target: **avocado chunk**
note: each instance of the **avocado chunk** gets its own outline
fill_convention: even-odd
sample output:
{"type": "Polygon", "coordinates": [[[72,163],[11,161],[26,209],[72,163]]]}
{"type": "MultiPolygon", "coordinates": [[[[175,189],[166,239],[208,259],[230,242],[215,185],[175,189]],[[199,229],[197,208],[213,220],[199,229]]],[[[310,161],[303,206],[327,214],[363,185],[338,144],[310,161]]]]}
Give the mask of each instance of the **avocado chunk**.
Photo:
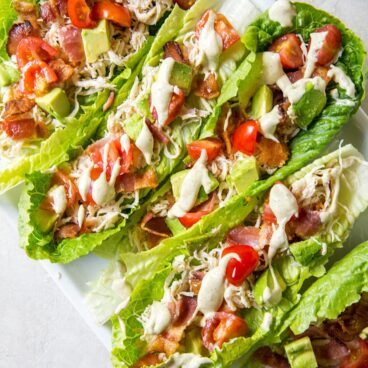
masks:
{"type": "Polygon", "coordinates": [[[93,29],[82,29],[82,40],[87,62],[92,63],[96,61],[100,55],[110,50],[111,46],[110,37],[110,30],[108,20],[104,19],[99,22],[97,27],[93,29]]]}
{"type": "Polygon", "coordinates": [[[190,330],[185,334],[185,352],[187,352],[195,354],[201,356],[205,356],[206,354],[206,350],[204,349],[201,335],[201,331],[198,327],[190,330]]]}
{"type": "Polygon", "coordinates": [[[35,217],[37,224],[38,227],[42,233],[49,233],[52,229],[53,228],[55,223],[58,218],[58,216],[56,213],[39,208],[35,217]]]}
{"type": "MultiPolygon", "coordinates": [[[[176,201],[179,199],[181,191],[181,187],[183,183],[185,176],[188,174],[189,170],[184,170],[178,172],[171,176],[170,180],[171,182],[173,194],[176,201]]],[[[200,204],[204,202],[208,199],[208,195],[205,192],[203,187],[202,186],[198,194],[197,200],[195,204],[195,206],[200,204]]],[[[214,191],[218,186],[219,184],[216,178],[211,174],[209,174],[209,175],[211,182],[210,192],[214,191]]]]}
{"type": "Polygon", "coordinates": [[[140,133],[143,127],[143,120],[141,116],[137,114],[128,119],[123,121],[124,132],[128,135],[130,139],[131,139],[135,142],[137,140],[140,133]]]}
{"type": "Polygon", "coordinates": [[[191,67],[185,64],[181,63],[175,61],[175,62],[172,69],[170,78],[169,83],[172,85],[176,86],[182,90],[187,94],[190,92],[192,83],[193,76],[192,69],[191,67]]]}
{"type": "Polygon", "coordinates": [[[70,112],[71,108],[70,103],[66,95],[65,91],[60,88],[54,88],[44,96],[36,98],[36,102],[41,108],[55,117],[66,117],[70,112]]]}
{"type": "Polygon", "coordinates": [[[257,91],[253,98],[252,102],[252,106],[251,115],[253,119],[258,119],[262,117],[264,115],[272,110],[273,106],[273,94],[271,89],[266,85],[262,85],[257,91]]]}
{"type": "Polygon", "coordinates": [[[244,159],[236,161],[231,170],[230,175],[228,178],[230,183],[234,185],[236,190],[238,194],[243,192],[248,189],[251,184],[256,181],[259,177],[256,160],[252,155],[252,157],[244,156],[244,159]]]}
{"type": "Polygon", "coordinates": [[[186,229],[180,222],[177,218],[171,218],[173,219],[167,218],[165,220],[166,224],[174,236],[175,236],[185,231],[186,229]]]}
{"type": "Polygon", "coordinates": [[[5,87],[10,85],[18,81],[20,77],[20,74],[18,70],[10,66],[4,64],[0,64],[0,87],[5,87]]]}
{"type": "Polygon", "coordinates": [[[312,345],[309,337],[307,336],[292,342],[286,345],[285,344],[285,349],[291,368],[317,368],[318,366],[315,355],[313,351],[312,345]]]}
{"type": "Polygon", "coordinates": [[[319,90],[313,89],[309,89],[305,93],[299,101],[293,105],[293,111],[296,117],[296,121],[298,126],[303,129],[306,129],[311,122],[321,113],[324,108],[326,104],[327,100],[325,93],[319,90]]]}

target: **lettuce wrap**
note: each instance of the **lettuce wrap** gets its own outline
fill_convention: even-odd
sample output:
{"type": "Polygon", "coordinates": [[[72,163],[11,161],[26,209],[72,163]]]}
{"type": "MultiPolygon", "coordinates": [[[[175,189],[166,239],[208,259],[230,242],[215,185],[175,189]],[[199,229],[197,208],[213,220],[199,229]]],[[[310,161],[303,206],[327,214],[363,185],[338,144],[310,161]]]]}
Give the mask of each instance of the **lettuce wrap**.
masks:
{"type": "Polygon", "coordinates": [[[129,78],[129,83],[123,86],[124,94],[131,87],[127,98],[116,98],[111,112],[100,126],[95,138],[95,142],[76,154],[72,160],[47,173],[35,173],[27,177],[27,184],[20,206],[20,223],[21,243],[30,257],[37,259],[48,259],[54,262],[66,263],[88,253],[112,236],[121,232],[130,217],[140,219],[146,210],[146,199],[150,193],[162,195],[163,189],[153,192],[173,171],[178,169],[186,155],[186,145],[198,137],[202,128],[206,124],[219,95],[219,90],[246,55],[245,47],[240,41],[240,36],[254,15],[255,9],[248,0],[243,0],[240,7],[232,7],[223,1],[215,1],[209,5],[207,1],[197,1],[187,12],[175,6],[157,34],[145,60],[140,62],[141,72],[129,78]],[[200,35],[202,31],[211,34],[218,47],[218,61],[214,60],[201,49],[205,47],[200,35]],[[199,57],[187,59],[183,44],[199,52],[199,57]],[[215,28],[215,22],[225,29],[231,37],[220,37],[215,28]],[[202,23],[203,28],[195,30],[196,25],[202,23]],[[230,64],[223,70],[224,63],[230,64]]]}
{"type": "Polygon", "coordinates": [[[325,272],[325,264],[337,248],[341,247],[356,219],[368,207],[368,193],[363,184],[367,178],[368,166],[356,149],[349,145],[317,160],[280,182],[242,203],[247,209],[248,215],[242,225],[233,227],[224,237],[217,234],[215,228],[205,236],[182,240],[170,250],[160,246],[149,251],[141,253],[139,260],[134,254],[122,254],[118,268],[111,267],[89,297],[89,302],[102,323],[113,309],[116,314],[113,318],[113,361],[116,367],[131,366],[138,361],[147,365],[161,364],[168,358],[165,366],[176,365],[182,359],[203,364],[207,363],[220,367],[227,367],[238,361],[243,362],[285,323],[286,316],[299,301],[301,289],[306,280],[312,277],[321,277],[325,272]],[[108,311],[100,306],[108,306],[108,311]],[[109,301],[104,298],[108,293],[109,301]]]}

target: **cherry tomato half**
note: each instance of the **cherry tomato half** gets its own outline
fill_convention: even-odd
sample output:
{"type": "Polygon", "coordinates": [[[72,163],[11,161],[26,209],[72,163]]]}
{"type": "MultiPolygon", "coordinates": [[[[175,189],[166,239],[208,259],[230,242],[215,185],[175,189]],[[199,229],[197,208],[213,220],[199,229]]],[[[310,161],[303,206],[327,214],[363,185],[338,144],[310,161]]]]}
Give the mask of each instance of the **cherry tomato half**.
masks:
{"type": "Polygon", "coordinates": [[[22,39],[17,46],[16,55],[18,66],[21,69],[30,61],[36,60],[41,61],[48,61],[57,56],[59,51],[40,38],[31,36],[22,39]]]}
{"type": "Polygon", "coordinates": [[[367,368],[368,366],[368,342],[364,340],[360,339],[359,340],[359,349],[352,351],[350,355],[346,359],[341,366],[341,368],[367,368]]]}
{"type": "Polygon", "coordinates": [[[189,144],[187,144],[188,153],[191,158],[196,160],[200,157],[202,150],[205,150],[207,154],[207,160],[210,161],[214,160],[219,154],[221,150],[222,146],[222,144],[220,140],[212,138],[208,139],[207,139],[195,141],[189,144]]]}
{"type": "Polygon", "coordinates": [[[68,15],[73,25],[79,28],[95,28],[97,24],[91,17],[91,10],[86,1],[84,0],[67,0],[67,9],[68,15]]]}
{"type": "Polygon", "coordinates": [[[94,4],[92,11],[92,18],[97,20],[106,19],[123,27],[131,27],[131,16],[129,10],[123,6],[112,1],[108,0],[103,0],[94,4]]]}
{"type": "MultiPolygon", "coordinates": [[[[223,50],[225,50],[240,40],[240,37],[237,32],[230,23],[224,15],[220,13],[216,13],[216,16],[214,26],[216,33],[221,37],[223,45],[223,50]]],[[[214,11],[209,8],[203,15],[197,24],[195,32],[198,40],[202,31],[209,18],[210,13],[214,11]]]]}
{"type": "Polygon", "coordinates": [[[303,57],[303,53],[301,47],[301,41],[296,34],[288,34],[280,37],[274,41],[272,45],[270,46],[269,51],[279,53],[281,63],[284,69],[296,69],[304,65],[303,57]]]}
{"type": "Polygon", "coordinates": [[[234,258],[230,260],[227,266],[226,273],[226,277],[228,281],[232,284],[236,286],[240,286],[249,275],[254,271],[258,264],[259,260],[259,256],[257,251],[253,247],[246,245],[232,245],[225,248],[222,252],[222,257],[228,254],[232,253],[236,254],[240,257],[240,261],[234,258]]]}
{"type": "Polygon", "coordinates": [[[340,30],[334,25],[330,24],[316,30],[315,32],[327,32],[326,37],[321,48],[317,53],[317,63],[322,66],[327,65],[333,62],[337,55],[342,45],[342,36],[340,30]]]}
{"type": "Polygon", "coordinates": [[[254,155],[258,130],[258,125],[257,121],[251,120],[241,124],[236,128],[233,134],[232,139],[233,148],[237,151],[239,151],[245,154],[250,156],[254,155]]]}
{"type": "Polygon", "coordinates": [[[184,227],[189,228],[195,224],[199,221],[200,221],[202,217],[206,216],[209,212],[210,211],[199,211],[195,212],[189,212],[187,213],[183,216],[179,218],[180,223],[184,226],[184,227]]]}

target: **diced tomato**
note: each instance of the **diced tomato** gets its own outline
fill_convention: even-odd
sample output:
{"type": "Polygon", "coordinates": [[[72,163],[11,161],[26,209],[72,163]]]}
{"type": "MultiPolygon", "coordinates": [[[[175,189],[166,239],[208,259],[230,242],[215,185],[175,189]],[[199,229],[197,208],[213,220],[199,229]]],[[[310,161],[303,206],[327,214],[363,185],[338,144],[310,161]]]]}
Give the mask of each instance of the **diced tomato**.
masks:
{"type": "Polygon", "coordinates": [[[222,146],[222,142],[218,139],[212,138],[208,138],[210,139],[207,139],[195,141],[187,145],[188,152],[191,158],[196,160],[200,157],[202,150],[205,150],[207,154],[207,160],[210,161],[214,160],[219,154],[221,150],[222,146]]]}
{"type": "Polygon", "coordinates": [[[95,28],[97,24],[91,17],[91,10],[86,1],[87,0],[68,0],[67,5],[67,11],[73,25],[79,28],[95,28]]]}
{"type": "Polygon", "coordinates": [[[269,204],[267,202],[264,206],[262,217],[262,220],[264,223],[275,224],[277,223],[277,221],[276,217],[271,209],[269,204]]]}
{"type": "Polygon", "coordinates": [[[247,335],[248,328],[246,322],[241,318],[232,313],[228,312],[217,312],[211,318],[207,319],[205,325],[202,330],[202,336],[203,344],[209,351],[213,351],[217,347],[221,348],[224,343],[234,338],[247,335]]]}
{"type": "Polygon", "coordinates": [[[237,151],[239,151],[245,154],[250,156],[254,155],[258,130],[258,125],[257,121],[249,120],[236,128],[233,134],[232,139],[233,148],[237,151]]]}
{"type": "Polygon", "coordinates": [[[367,368],[368,366],[368,342],[364,340],[360,339],[359,342],[359,349],[352,351],[349,357],[345,360],[341,366],[341,368],[367,368]]]}
{"type": "Polygon", "coordinates": [[[21,69],[30,61],[36,60],[41,61],[48,61],[52,59],[58,55],[58,50],[51,46],[40,38],[31,36],[25,38],[20,41],[17,47],[16,55],[18,66],[21,69]]]}
{"type": "Polygon", "coordinates": [[[92,18],[97,20],[106,19],[110,21],[123,27],[131,27],[131,16],[129,10],[125,7],[112,1],[108,0],[103,0],[95,3],[92,10],[92,18]]]}
{"type": "Polygon", "coordinates": [[[233,253],[239,255],[240,261],[234,258],[230,260],[227,266],[226,273],[226,277],[228,281],[232,284],[236,286],[240,286],[249,275],[254,271],[258,264],[259,260],[259,256],[257,251],[252,247],[248,245],[232,245],[225,248],[222,252],[222,257],[228,254],[233,253]]]}
{"type": "Polygon", "coordinates": [[[52,182],[53,185],[63,185],[67,194],[67,207],[71,207],[76,203],[77,197],[79,194],[78,189],[72,178],[61,170],[57,170],[53,177],[52,182]]]}
{"type": "Polygon", "coordinates": [[[279,53],[282,66],[286,69],[296,69],[304,65],[303,57],[303,53],[301,47],[301,41],[296,34],[292,33],[293,34],[288,34],[280,37],[273,42],[273,44],[269,47],[269,51],[279,53]]]}
{"type": "Polygon", "coordinates": [[[179,218],[180,223],[184,226],[184,227],[189,228],[195,224],[199,221],[200,221],[202,217],[206,216],[209,212],[210,211],[199,211],[195,212],[189,212],[187,213],[183,216],[179,218]]]}
{"type": "Polygon", "coordinates": [[[315,32],[328,32],[322,46],[317,53],[317,63],[322,66],[328,65],[332,63],[336,57],[342,45],[342,36],[340,31],[334,24],[330,24],[316,30],[315,32]]]}
{"type": "MultiPolygon", "coordinates": [[[[240,40],[240,36],[238,34],[231,24],[223,14],[217,13],[215,18],[214,27],[217,34],[221,37],[223,45],[223,50],[225,50],[240,40]]],[[[210,14],[214,10],[208,9],[203,15],[200,20],[197,24],[195,32],[198,40],[203,29],[209,18],[210,14]]]]}
{"type": "Polygon", "coordinates": [[[4,130],[7,136],[14,140],[20,140],[30,138],[36,136],[36,130],[35,121],[32,119],[23,119],[21,120],[4,120],[1,124],[1,129],[4,130]]]}
{"type": "Polygon", "coordinates": [[[46,92],[48,88],[49,84],[56,82],[58,78],[55,72],[48,64],[43,61],[30,61],[23,67],[22,74],[20,82],[20,91],[25,94],[34,93],[40,95],[46,92]]]}

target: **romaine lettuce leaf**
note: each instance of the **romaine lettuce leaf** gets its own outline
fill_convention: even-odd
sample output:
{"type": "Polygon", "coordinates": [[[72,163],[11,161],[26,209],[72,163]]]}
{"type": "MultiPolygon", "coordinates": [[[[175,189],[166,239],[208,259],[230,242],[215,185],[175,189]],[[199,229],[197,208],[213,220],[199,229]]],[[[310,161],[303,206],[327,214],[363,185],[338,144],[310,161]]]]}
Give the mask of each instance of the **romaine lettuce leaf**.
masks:
{"type": "Polygon", "coordinates": [[[0,61],[9,59],[9,56],[7,52],[6,48],[8,37],[8,33],[11,27],[18,16],[12,4],[12,0],[0,0],[0,57],[0,61]]]}

